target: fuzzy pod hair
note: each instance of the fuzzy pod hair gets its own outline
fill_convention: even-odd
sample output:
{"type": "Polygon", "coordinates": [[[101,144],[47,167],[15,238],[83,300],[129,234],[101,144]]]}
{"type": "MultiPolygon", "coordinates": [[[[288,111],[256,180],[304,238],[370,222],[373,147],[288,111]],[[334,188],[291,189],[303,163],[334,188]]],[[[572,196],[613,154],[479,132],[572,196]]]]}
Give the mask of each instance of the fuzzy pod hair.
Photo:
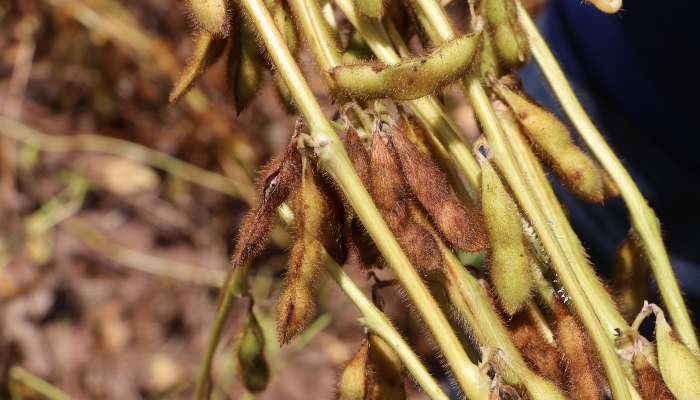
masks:
{"type": "Polygon", "coordinates": [[[529,254],[525,246],[520,215],[516,204],[508,193],[496,171],[484,157],[478,154],[479,161],[482,167],[482,177],[481,200],[484,222],[491,246],[491,250],[487,260],[488,269],[491,280],[503,308],[507,314],[512,315],[526,305],[529,300],[533,285],[533,277],[529,262],[529,254]]]}
{"type": "Polygon", "coordinates": [[[664,381],[674,396],[680,400],[700,399],[700,359],[680,339],[668,323],[663,312],[659,307],[652,304],[643,308],[651,307],[656,316],[656,323],[655,334],[659,368],[664,381]]]}
{"type": "Polygon", "coordinates": [[[480,46],[483,27],[483,21],[479,20],[476,24],[473,32],[448,41],[436,48],[429,55],[403,60],[396,64],[391,65],[379,62],[364,62],[340,65],[332,68],[329,72],[335,83],[349,95],[363,99],[391,98],[398,100],[411,100],[434,93],[467,73],[470,69],[480,46]]]}
{"type": "Polygon", "coordinates": [[[584,200],[591,202],[600,202],[604,200],[604,190],[600,166],[586,153],[574,143],[570,131],[558,118],[535,103],[521,92],[519,78],[509,75],[497,81],[492,81],[492,86],[496,92],[514,112],[523,127],[523,131],[536,151],[539,158],[552,169],[566,189],[584,200]]]}
{"type": "Polygon", "coordinates": [[[510,319],[507,324],[510,339],[528,364],[534,367],[533,369],[543,377],[561,387],[565,387],[565,378],[564,369],[560,363],[561,359],[557,347],[545,339],[541,334],[526,312],[522,309],[510,319]]]}
{"type": "Polygon", "coordinates": [[[515,0],[482,0],[479,7],[479,13],[486,19],[486,29],[491,36],[493,46],[503,63],[511,69],[518,69],[525,65],[530,59],[530,50],[527,37],[517,15],[517,11],[515,0]]]}
{"type": "Polygon", "coordinates": [[[169,102],[175,103],[185,96],[190,90],[194,88],[201,77],[222,55],[226,47],[227,40],[218,38],[207,31],[201,31],[196,37],[194,43],[194,53],[189,60],[181,73],[169,95],[169,102]]]}
{"type": "Polygon", "coordinates": [[[676,399],[669,389],[660,373],[652,366],[644,355],[642,351],[635,350],[633,356],[632,361],[634,365],[637,380],[643,400],[672,400],[676,399]]]}
{"type": "Polygon", "coordinates": [[[442,257],[436,241],[427,230],[412,220],[408,204],[410,193],[409,188],[403,177],[398,159],[378,132],[373,132],[370,172],[371,187],[370,193],[380,213],[402,248],[411,262],[418,270],[427,271],[442,268],[442,257]]]}
{"type": "Polygon", "coordinates": [[[371,386],[370,397],[373,400],[404,400],[406,397],[406,390],[404,385],[403,370],[403,365],[400,359],[384,340],[374,334],[370,334],[369,337],[370,346],[369,351],[369,357],[373,371],[374,379],[371,386]]]}
{"type": "Polygon", "coordinates": [[[370,344],[369,340],[365,339],[358,350],[348,360],[345,365],[339,379],[336,390],[336,400],[365,400],[372,385],[373,376],[373,372],[369,363],[369,352],[370,344]]]}
{"type": "Polygon", "coordinates": [[[562,353],[563,359],[567,362],[568,386],[569,391],[575,400],[601,400],[605,398],[606,387],[608,384],[600,371],[596,356],[596,352],[582,327],[576,319],[561,302],[556,301],[554,307],[556,326],[555,334],[562,353]]]}
{"type": "Polygon", "coordinates": [[[228,36],[231,22],[228,10],[228,2],[225,0],[188,0],[187,3],[193,22],[211,35],[224,38],[228,36]]]}
{"type": "MultiPolygon", "coordinates": [[[[350,230],[350,239],[351,246],[357,255],[359,267],[363,270],[369,270],[378,263],[381,257],[380,252],[370,237],[362,223],[356,215],[352,212],[349,230],[350,230]]],[[[369,191],[370,185],[370,166],[371,160],[370,155],[354,127],[348,124],[346,132],[345,147],[349,158],[360,178],[363,184],[369,191]]],[[[351,207],[346,203],[346,209],[351,213],[351,207]]]]}
{"type": "Polygon", "coordinates": [[[263,167],[256,182],[256,206],[251,209],[243,220],[235,250],[233,255],[231,265],[235,267],[241,266],[246,260],[257,255],[267,243],[272,232],[276,218],[276,209],[284,202],[300,183],[301,171],[301,164],[298,153],[294,149],[294,144],[290,143],[285,150],[263,167]]]}
{"type": "Polygon", "coordinates": [[[302,176],[300,184],[294,195],[291,207],[295,217],[294,236],[287,265],[286,284],[279,297],[275,316],[279,343],[286,344],[299,335],[312,319],[315,312],[315,299],[313,293],[313,286],[323,259],[323,247],[317,236],[321,230],[324,221],[323,194],[316,184],[313,168],[310,161],[306,156],[302,156],[302,176]]]}
{"type": "Polygon", "coordinates": [[[425,208],[442,235],[452,244],[463,251],[472,252],[488,248],[488,241],[481,213],[467,208],[455,197],[449,185],[446,177],[438,167],[419,151],[400,129],[393,123],[391,140],[399,160],[402,172],[405,179],[415,196],[425,208]]]}

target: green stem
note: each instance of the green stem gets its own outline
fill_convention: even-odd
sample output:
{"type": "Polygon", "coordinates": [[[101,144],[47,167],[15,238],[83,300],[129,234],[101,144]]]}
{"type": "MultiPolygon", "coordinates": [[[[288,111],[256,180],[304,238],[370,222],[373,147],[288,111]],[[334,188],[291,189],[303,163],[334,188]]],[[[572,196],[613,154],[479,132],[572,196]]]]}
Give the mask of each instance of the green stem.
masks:
{"type": "Polygon", "coordinates": [[[697,352],[700,348],[694,329],[663,243],[660,227],[654,211],[650,208],[636,185],[620,161],[595,127],[576,97],[567,80],[553,55],[524,8],[517,1],[519,17],[528,36],[533,54],[563,109],[587,146],[604,168],[618,187],[629,211],[632,225],[644,244],[650,264],[672,322],[680,338],[692,349],[697,352]]]}
{"type": "Polygon", "coordinates": [[[208,338],[207,344],[195,387],[195,400],[204,400],[207,395],[207,389],[210,377],[211,367],[214,354],[218,346],[222,331],[236,299],[247,293],[247,284],[249,267],[247,262],[241,266],[233,266],[225,287],[221,290],[225,290],[221,297],[217,310],[214,322],[208,338]]]}
{"type": "Polygon", "coordinates": [[[241,0],[241,4],[251,19],[274,64],[289,88],[302,114],[309,125],[321,166],[331,175],[339,186],[386,260],[433,335],[461,387],[470,399],[488,399],[490,381],[469,359],[439,307],[391,233],[352,166],[341,142],[333,130],[313,95],[291,54],[285,44],[262,0],[241,0]]]}
{"type": "Polygon", "coordinates": [[[362,313],[364,317],[361,321],[369,329],[381,337],[394,351],[401,359],[403,363],[426,393],[432,399],[449,399],[415,354],[387,318],[365,295],[346,274],[335,261],[324,252],[324,266],[326,270],[362,313]]]}
{"type": "Polygon", "coordinates": [[[561,229],[557,226],[551,226],[544,213],[537,202],[519,168],[509,144],[481,84],[473,74],[464,80],[464,88],[469,97],[494,153],[494,160],[507,180],[524,212],[530,219],[533,227],[539,236],[565,289],[570,296],[573,306],[597,349],[615,398],[630,399],[630,395],[624,375],[610,338],[613,333],[606,333],[576,275],[568,257],[557,238],[561,236],[555,232],[561,229]]]}
{"type": "MultiPolygon", "coordinates": [[[[560,228],[551,226],[537,203],[516,162],[513,153],[486,94],[477,77],[472,73],[461,80],[462,87],[470,100],[487,138],[495,154],[494,158],[512,189],[520,205],[531,220],[533,227],[540,237],[567,292],[571,295],[573,306],[596,347],[615,397],[621,399],[630,399],[630,394],[625,377],[610,339],[610,335],[606,334],[561,245],[554,230],[560,228]]],[[[429,36],[434,43],[440,43],[453,38],[455,34],[450,22],[444,10],[435,0],[410,0],[414,10],[423,20],[428,22],[424,27],[429,36]]]]}

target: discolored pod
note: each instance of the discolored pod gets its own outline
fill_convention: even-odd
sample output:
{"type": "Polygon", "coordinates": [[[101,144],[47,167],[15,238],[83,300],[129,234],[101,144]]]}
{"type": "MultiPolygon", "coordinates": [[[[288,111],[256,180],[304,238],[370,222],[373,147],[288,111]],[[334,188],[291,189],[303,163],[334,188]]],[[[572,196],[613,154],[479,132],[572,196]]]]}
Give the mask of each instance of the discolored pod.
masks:
{"type": "Polygon", "coordinates": [[[488,161],[479,153],[478,156],[482,169],[482,178],[481,199],[484,222],[491,246],[491,250],[488,262],[489,273],[501,303],[506,313],[512,315],[524,306],[530,297],[533,281],[526,248],[523,240],[521,219],[516,205],[506,190],[497,173],[488,161]]]}
{"type": "Polygon", "coordinates": [[[656,316],[656,327],[655,332],[659,369],[664,380],[671,392],[680,400],[700,399],[700,365],[700,361],[696,355],[680,340],[666,320],[663,311],[657,306],[651,304],[644,307],[651,307],[656,316]]]}
{"type": "Polygon", "coordinates": [[[259,325],[256,318],[251,309],[249,309],[239,343],[237,352],[239,375],[245,388],[252,393],[258,393],[265,389],[269,380],[269,366],[265,357],[265,339],[262,329],[259,325]]]}
{"type": "Polygon", "coordinates": [[[243,112],[250,104],[258,93],[262,77],[262,70],[263,62],[259,47],[251,24],[246,15],[241,15],[236,22],[236,40],[232,42],[229,52],[227,68],[227,82],[237,114],[243,112]]]}
{"type": "Polygon", "coordinates": [[[604,198],[603,185],[600,168],[596,162],[575,144],[567,127],[552,114],[537,105],[518,91],[519,81],[510,76],[506,76],[500,80],[492,82],[493,87],[499,95],[514,112],[524,128],[524,132],[537,151],[539,157],[548,164],[566,188],[573,193],[585,200],[593,202],[601,202],[604,198]]]}
{"type": "MultiPolygon", "coordinates": [[[[351,218],[350,227],[351,243],[357,255],[360,268],[364,270],[371,269],[379,259],[380,255],[379,251],[367,232],[362,223],[357,216],[353,214],[351,218]]],[[[349,124],[346,132],[345,147],[349,158],[360,178],[364,186],[369,190],[370,184],[370,165],[371,161],[370,156],[358,134],[354,127],[349,124]]]]}
{"type": "Polygon", "coordinates": [[[560,365],[560,357],[557,347],[548,341],[542,336],[532,320],[524,310],[518,312],[508,321],[507,326],[510,338],[520,353],[527,362],[535,367],[535,371],[545,378],[563,388],[565,379],[563,369],[560,365]]]}
{"type": "Polygon", "coordinates": [[[302,160],[302,179],[298,189],[294,195],[292,207],[295,216],[294,237],[287,265],[287,281],[285,287],[280,295],[276,312],[276,318],[278,337],[280,344],[287,344],[301,332],[311,320],[315,311],[315,302],[312,291],[318,270],[323,260],[323,248],[316,235],[321,231],[324,215],[322,194],[315,182],[313,168],[309,159],[303,155],[302,160]]]}
{"type": "Polygon", "coordinates": [[[216,39],[213,35],[206,31],[202,31],[195,39],[194,46],[194,53],[183,70],[180,76],[177,80],[169,96],[169,101],[172,103],[179,101],[184,95],[196,85],[198,80],[204,73],[210,67],[218,60],[223,53],[226,46],[226,39],[216,39]]]}
{"type": "Polygon", "coordinates": [[[258,254],[268,241],[276,219],[276,209],[287,199],[290,194],[299,184],[301,173],[301,165],[297,154],[291,142],[284,151],[263,167],[256,182],[257,189],[256,193],[257,205],[249,211],[243,221],[234,253],[232,257],[231,265],[238,268],[248,259],[258,254]]]}
{"type": "Polygon", "coordinates": [[[491,35],[492,43],[503,62],[510,68],[515,69],[522,67],[530,59],[530,52],[528,40],[518,18],[516,6],[514,0],[482,0],[480,7],[481,15],[486,19],[486,28],[491,35]]]}
{"type": "Polygon", "coordinates": [[[428,231],[411,219],[408,202],[409,190],[399,166],[399,162],[378,132],[373,133],[370,169],[370,193],[379,211],[409,259],[416,268],[423,271],[438,269],[442,267],[442,256],[436,241],[428,231]]]}
{"type": "Polygon", "coordinates": [[[337,85],[351,95],[365,99],[388,98],[400,100],[411,100],[433,93],[467,73],[479,48],[483,26],[483,21],[479,20],[474,31],[468,34],[446,42],[425,56],[404,60],[397,64],[391,65],[378,62],[367,62],[342,65],[332,68],[329,72],[337,85]]]}
{"type": "Polygon", "coordinates": [[[575,399],[584,400],[593,400],[604,399],[604,388],[607,384],[598,370],[597,364],[594,358],[596,353],[587,337],[583,328],[561,302],[557,301],[554,307],[556,322],[556,334],[557,342],[561,348],[563,356],[568,366],[567,371],[569,379],[569,389],[575,399]]]}
{"type": "Polygon", "coordinates": [[[392,124],[392,132],[391,139],[400,163],[403,174],[413,193],[427,211],[441,233],[450,242],[461,250],[472,252],[488,248],[488,240],[483,223],[483,219],[478,211],[467,209],[453,194],[445,176],[436,166],[417,149],[396,125],[392,124]]]}
{"type": "Polygon", "coordinates": [[[633,361],[642,398],[645,400],[674,400],[675,398],[668,388],[661,375],[649,362],[644,355],[642,351],[636,350],[633,355],[633,361]]]}
{"type": "Polygon", "coordinates": [[[193,19],[199,26],[210,34],[219,37],[227,37],[230,27],[229,14],[227,8],[227,0],[189,0],[188,3],[193,19]]]}

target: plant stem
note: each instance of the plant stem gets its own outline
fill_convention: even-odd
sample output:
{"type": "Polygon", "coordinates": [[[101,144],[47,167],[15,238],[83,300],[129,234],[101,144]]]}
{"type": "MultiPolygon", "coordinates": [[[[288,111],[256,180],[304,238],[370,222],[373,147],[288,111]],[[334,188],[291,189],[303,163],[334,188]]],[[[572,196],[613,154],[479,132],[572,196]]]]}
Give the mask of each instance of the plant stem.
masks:
{"type": "MultiPolygon", "coordinates": [[[[630,394],[627,383],[609,335],[604,330],[575,273],[563,248],[557,239],[557,235],[548,221],[537,203],[516,162],[513,153],[486,94],[477,77],[473,73],[468,75],[460,82],[471,103],[495,154],[494,158],[512,189],[525,214],[532,220],[533,227],[538,234],[550,256],[564,286],[572,298],[573,306],[597,349],[615,398],[630,400],[630,394]]],[[[411,5],[425,23],[426,32],[433,42],[437,44],[455,37],[454,31],[444,9],[434,0],[411,0],[411,5]]]]}
{"type": "Polygon", "coordinates": [[[240,266],[233,266],[225,287],[221,290],[225,290],[218,305],[213,325],[208,338],[207,344],[195,386],[194,399],[201,400],[205,399],[210,376],[212,361],[222,333],[224,326],[236,299],[247,293],[247,284],[249,268],[249,261],[240,266]]]}
{"type": "Polygon", "coordinates": [[[363,293],[332,258],[324,252],[324,266],[327,271],[363,314],[361,322],[385,341],[401,359],[403,363],[426,393],[432,399],[449,399],[415,354],[387,318],[363,293]]]}
{"type": "Polygon", "coordinates": [[[283,40],[262,0],[241,0],[240,4],[246,11],[266,47],[273,62],[290,90],[299,109],[309,125],[321,166],[331,175],[344,193],[353,208],[424,320],[442,351],[462,389],[470,399],[488,399],[490,380],[469,359],[439,307],[391,233],[352,166],[342,144],[327,120],[283,40]]]}
{"type": "Polygon", "coordinates": [[[644,244],[650,264],[672,322],[680,338],[694,351],[700,351],[700,347],[684,301],[664,246],[659,224],[654,211],[650,208],[636,185],[620,161],[598,131],[580,104],[557,62],[526,11],[517,1],[519,18],[527,34],[533,54],[550,86],[568,117],[588,147],[618,187],[629,211],[632,225],[644,244]]]}

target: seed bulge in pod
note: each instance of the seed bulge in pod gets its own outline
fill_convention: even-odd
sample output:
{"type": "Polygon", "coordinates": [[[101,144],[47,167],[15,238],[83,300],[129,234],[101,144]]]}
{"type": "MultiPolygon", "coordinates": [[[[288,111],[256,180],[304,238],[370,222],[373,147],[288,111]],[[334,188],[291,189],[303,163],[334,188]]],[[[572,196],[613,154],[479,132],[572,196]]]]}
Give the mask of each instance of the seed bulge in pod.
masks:
{"type": "Polygon", "coordinates": [[[263,62],[259,47],[251,24],[246,15],[240,15],[236,23],[236,39],[233,43],[229,51],[227,70],[227,81],[229,90],[236,109],[237,114],[243,112],[250,104],[257,94],[261,83],[263,62]]]}
{"type": "Polygon", "coordinates": [[[442,267],[442,257],[438,246],[431,234],[421,226],[411,219],[408,204],[409,188],[405,181],[397,159],[388,146],[384,142],[379,133],[373,133],[370,173],[371,187],[370,193],[382,216],[412,264],[421,271],[429,271],[442,267]]]}
{"type": "Polygon", "coordinates": [[[604,399],[604,385],[607,385],[600,373],[595,359],[596,352],[589,342],[584,330],[575,318],[560,301],[556,301],[554,307],[556,322],[556,337],[568,366],[567,371],[569,378],[569,389],[575,399],[584,400],[593,400],[604,399]]]}
{"type": "Polygon", "coordinates": [[[680,400],[700,399],[700,361],[694,353],[680,340],[666,320],[663,311],[657,306],[650,304],[656,316],[656,326],[655,333],[659,368],[663,379],[672,393],[680,400]]]}
{"type": "Polygon", "coordinates": [[[494,287],[504,309],[510,316],[523,307],[529,299],[533,281],[523,237],[521,220],[515,203],[507,192],[497,173],[486,159],[478,153],[482,169],[482,184],[481,199],[483,216],[491,247],[491,251],[488,260],[489,273],[494,287]]]}
{"type": "Polygon", "coordinates": [[[644,355],[642,351],[636,350],[633,355],[633,361],[641,394],[644,400],[674,400],[675,398],[668,388],[659,372],[653,368],[644,355]]]}
{"type": "Polygon", "coordinates": [[[322,194],[315,183],[313,168],[310,161],[306,156],[302,156],[302,178],[300,186],[294,194],[292,209],[295,217],[294,236],[287,265],[287,282],[280,295],[276,311],[276,318],[278,337],[280,344],[287,344],[300,333],[306,327],[313,317],[315,310],[315,300],[312,292],[317,273],[323,259],[322,246],[316,235],[320,231],[323,220],[323,205],[322,194]]]}
{"type": "Polygon", "coordinates": [[[198,80],[204,73],[210,67],[220,58],[226,46],[226,39],[216,39],[210,32],[203,31],[195,38],[194,47],[194,53],[183,70],[180,76],[177,80],[169,96],[169,101],[172,103],[179,101],[184,95],[196,85],[198,80]]]}
{"type": "Polygon", "coordinates": [[[230,25],[226,0],[189,0],[188,4],[192,14],[193,19],[199,26],[212,35],[220,37],[227,37],[230,25]]]}
{"type": "Polygon", "coordinates": [[[379,62],[364,62],[349,64],[343,64],[332,68],[329,72],[335,83],[348,94],[363,99],[369,99],[390,98],[400,100],[411,100],[434,93],[464,75],[469,71],[479,49],[483,27],[483,20],[479,19],[474,26],[474,31],[443,43],[426,56],[407,59],[395,64],[387,64],[379,62]]]}
{"type": "Polygon", "coordinates": [[[265,341],[263,332],[257,321],[253,312],[249,309],[237,351],[238,360],[239,376],[247,390],[253,393],[258,393],[265,389],[269,380],[269,367],[265,355],[265,341]]]}
{"type": "Polygon", "coordinates": [[[338,384],[336,398],[339,400],[365,400],[373,379],[373,372],[369,363],[369,351],[370,343],[366,338],[357,351],[347,362],[340,377],[338,384]]]}
{"type": "Polygon", "coordinates": [[[594,202],[601,202],[604,198],[603,185],[600,168],[596,162],[585,153],[575,144],[567,127],[552,114],[545,110],[523,95],[517,90],[519,86],[518,79],[507,75],[500,80],[492,82],[493,87],[499,95],[515,113],[524,128],[524,132],[534,147],[538,155],[554,172],[566,188],[574,194],[587,201],[594,202]]]}
{"type": "Polygon", "coordinates": [[[427,211],[433,221],[447,240],[463,251],[474,252],[488,247],[488,241],[483,223],[483,219],[478,211],[468,209],[459,202],[452,192],[445,176],[437,167],[416,148],[397,126],[393,123],[391,139],[399,159],[404,178],[408,183],[413,193],[427,211]]]}
{"type": "Polygon", "coordinates": [[[530,59],[530,49],[526,34],[518,19],[517,10],[514,0],[482,0],[480,8],[487,22],[486,28],[493,37],[493,43],[495,48],[502,59],[510,68],[516,69],[522,67],[530,59]]]}
{"type": "Polygon", "coordinates": [[[406,391],[404,386],[403,371],[403,365],[400,359],[384,340],[374,334],[370,334],[370,343],[369,356],[374,372],[374,380],[371,389],[371,399],[375,400],[402,400],[406,398],[406,391]]]}

